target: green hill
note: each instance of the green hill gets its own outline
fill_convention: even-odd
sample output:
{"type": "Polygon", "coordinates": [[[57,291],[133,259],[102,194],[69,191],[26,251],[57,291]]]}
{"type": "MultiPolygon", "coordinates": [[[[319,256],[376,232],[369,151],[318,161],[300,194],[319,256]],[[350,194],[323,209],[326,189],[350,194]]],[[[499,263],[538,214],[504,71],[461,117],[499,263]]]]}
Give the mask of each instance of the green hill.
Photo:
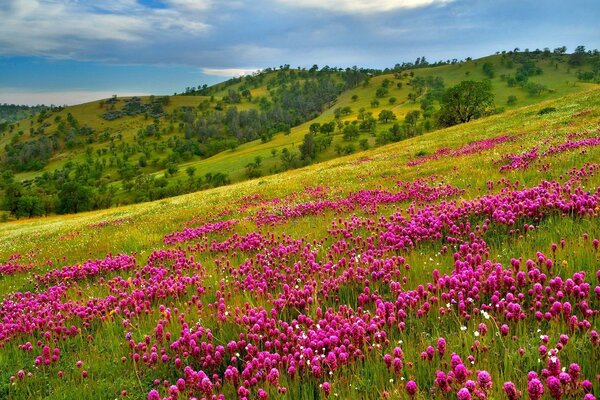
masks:
{"type": "MultiPolygon", "coordinates": [[[[71,212],[156,199],[267,175],[412,137],[438,128],[436,116],[442,91],[462,81],[489,79],[498,113],[596,87],[597,56],[591,53],[576,65],[570,62],[572,55],[538,53],[505,53],[463,62],[449,61],[440,65],[406,65],[384,70],[317,68],[296,71],[286,66],[246,77],[233,79],[214,86],[188,90],[182,95],[141,98],[114,98],[43,112],[35,116],[4,127],[0,136],[1,160],[4,170],[12,170],[15,176],[5,176],[4,181],[21,183],[22,187],[12,190],[21,197],[28,196],[17,215],[28,216],[56,212],[71,212]],[[307,144],[308,156],[299,148],[313,126],[314,142],[307,144]],[[79,193],[61,192],[64,182],[78,181],[71,189],[85,188],[79,193]],[[391,119],[382,121],[378,118],[383,110],[392,111],[391,119]],[[65,196],[80,200],[60,202],[65,196]]],[[[17,210],[16,202],[6,208],[17,210]]]]}
{"type": "MultiPolygon", "coordinates": [[[[598,391],[598,292],[600,185],[600,88],[595,87],[372,149],[266,177],[162,200],[83,213],[5,222],[0,230],[0,398],[94,399],[103,398],[150,399],[167,397],[305,399],[399,399],[454,398],[469,387],[489,400],[508,397],[506,391],[555,393],[577,399],[598,391]]],[[[302,134],[298,126],[289,136],[302,134]]],[[[288,137],[276,134],[272,142],[288,137]]]]}
{"type": "Polygon", "coordinates": [[[44,106],[44,105],[32,106],[9,104],[0,104],[0,130],[6,129],[9,125],[13,123],[27,118],[44,110],[46,110],[51,107],[44,106]]]}

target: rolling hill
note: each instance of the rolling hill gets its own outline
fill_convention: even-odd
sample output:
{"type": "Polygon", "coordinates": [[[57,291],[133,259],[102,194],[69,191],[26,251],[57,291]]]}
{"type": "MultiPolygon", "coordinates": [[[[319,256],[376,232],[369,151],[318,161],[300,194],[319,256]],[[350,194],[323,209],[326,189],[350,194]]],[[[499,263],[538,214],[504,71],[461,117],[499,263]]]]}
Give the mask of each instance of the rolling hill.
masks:
{"type": "Polygon", "coordinates": [[[191,89],[181,95],[140,98],[114,98],[45,112],[6,127],[0,134],[1,159],[5,170],[12,170],[15,177],[4,178],[22,184],[17,193],[27,197],[22,217],[57,212],[72,212],[156,199],[267,175],[407,138],[437,129],[435,115],[443,90],[464,80],[489,79],[498,113],[597,87],[597,83],[579,80],[594,68],[589,61],[575,67],[569,63],[569,54],[510,53],[466,61],[449,61],[443,65],[398,66],[383,71],[356,69],[317,68],[296,71],[288,66],[266,70],[253,76],[238,78],[210,87],[191,89]],[[317,149],[307,158],[302,155],[299,148],[312,125],[314,129],[317,149]],[[87,189],[84,193],[61,193],[61,187],[70,180],[87,189]],[[88,199],[84,205],[60,204],[59,198],[68,196],[88,199]],[[385,110],[391,111],[394,119],[380,121],[377,117],[385,110]]]}

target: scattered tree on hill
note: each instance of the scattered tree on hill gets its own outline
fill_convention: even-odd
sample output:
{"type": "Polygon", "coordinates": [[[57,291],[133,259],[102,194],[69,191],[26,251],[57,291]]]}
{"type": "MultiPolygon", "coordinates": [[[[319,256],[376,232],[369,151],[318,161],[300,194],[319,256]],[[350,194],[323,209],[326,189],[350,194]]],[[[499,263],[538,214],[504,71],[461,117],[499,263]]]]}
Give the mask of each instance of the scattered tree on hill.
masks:
{"type": "Polygon", "coordinates": [[[64,184],[58,195],[59,199],[59,204],[57,210],[57,212],[61,214],[68,213],[74,213],[91,210],[92,208],[92,196],[93,192],[91,188],[73,180],[64,184]]]}
{"type": "Polygon", "coordinates": [[[448,89],[444,94],[441,101],[441,108],[438,115],[438,123],[442,126],[450,126],[466,122],[487,114],[492,111],[494,105],[490,82],[486,81],[479,82],[475,81],[463,81],[457,85],[448,89]]]}
{"type": "Polygon", "coordinates": [[[583,64],[585,60],[586,55],[585,46],[580,45],[576,47],[575,51],[569,56],[569,64],[573,66],[579,66],[583,64]]]}
{"type": "Polygon", "coordinates": [[[354,123],[345,126],[343,130],[343,136],[344,140],[348,141],[352,141],[357,139],[358,138],[360,134],[358,126],[354,123]]]}
{"type": "Polygon", "coordinates": [[[396,120],[396,115],[390,110],[385,110],[385,109],[381,111],[378,116],[378,120],[383,123],[388,123],[389,121],[396,120]]]}
{"type": "Polygon", "coordinates": [[[482,67],[483,72],[486,76],[487,77],[491,79],[494,78],[495,74],[495,70],[493,64],[489,62],[485,62],[482,67]]]}
{"type": "Polygon", "coordinates": [[[304,137],[301,146],[300,144],[300,149],[301,159],[306,162],[309,163],[316,158],[317,150],[316,144],[314,138],[314,133],[307,133],[304,137]]]}

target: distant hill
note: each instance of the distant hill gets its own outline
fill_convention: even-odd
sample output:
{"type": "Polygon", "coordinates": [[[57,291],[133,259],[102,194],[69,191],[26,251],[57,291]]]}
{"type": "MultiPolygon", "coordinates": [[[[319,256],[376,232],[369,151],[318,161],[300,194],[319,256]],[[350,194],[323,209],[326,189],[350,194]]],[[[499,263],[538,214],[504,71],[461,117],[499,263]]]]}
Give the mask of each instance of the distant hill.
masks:
{"type": "Polygon", "coordinates": [[[59,212],[73,212],[157,199],[267,175],[406,139],[440,128],[437,117],[441,97],[446,89],[465,80],[488,80],[494,97],[494,114],[598,87],[600,76],[600,57],[597,51],[566,54],[561,52],[537,51],[533,52],[505,52],[475,60],[451,60],[429,64],[424,58],[385,69],[314,67],[310,69],[270,68],[250,76],[232,79],[213,86],[190,87],[179,95],[124,98],[116,97],[64,108],[43,110],[27,119],[4,126],[0,133],[0,163],[4,172],[1,181],[4,208],[22,216],[59,212]],[[18,213],[18,199],[24,197],[28,206],[18,213]]]}
{"type": "Polygon", "coordinates": [[[30,106],[24,105],[8,104],[0,104],[0,124],[10,124],[21,120],[29,117],[40,112],[48,109],[50,107],[43,105],[30,106]]]}

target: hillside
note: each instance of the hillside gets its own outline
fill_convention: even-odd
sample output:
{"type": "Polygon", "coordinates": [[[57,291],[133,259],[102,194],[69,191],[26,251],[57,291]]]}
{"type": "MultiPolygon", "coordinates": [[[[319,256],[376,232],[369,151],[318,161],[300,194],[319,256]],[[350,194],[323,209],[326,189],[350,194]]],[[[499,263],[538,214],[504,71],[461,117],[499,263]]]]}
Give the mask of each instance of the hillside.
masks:
{"type": "MultiPolygon", "coordinates": [[[[265,177],[162,200],[85,213],[7,222],[0,227],[0,398],[70,399],[75,391],[80,399],[119,398],[135,399],[184,398],[312,399],[321,398],[396,399],[471,398],[471,391],[480,398],[540,398],[585,398],[584,393],[599,393],[598,291],[600,186],[600,89],[563,85],[564,76],[555,79],[555,93],[545,93],[541,102],[354,154],[265,177]]],[[[289,136],[278,135],[252,152],[250,142],[235,150],[248,156],[268,153],[270,144],[284,146],[285,137],[298,143],[303,127],[296,127],[289,136]]],[[[367,100],[369,87],[341,94],[335,107],[367,100]]],[[[439,67],[459,81],[465,66],[439,67]]],[[[393,108],[399,114],[416,106],[408,103],[393,108]]],[[[375,87],[386,77],[377,75],[368,84],[375,87]]],[[[319,117],[322,122],[331,119],[332,108],[319,117]]],[[[214,156],[227,165],[225,153],[214,156]]],[[[521,103],[538,101],[521,95],[521,103]]],[[[176,97],[173,103],[194,100],[176,97]]]]}
{"type": "Polygon", "coordinates": [[[12,170],[15,176],[4,179],[23,183],[21,188],[3,192],[4,198],[15,193],[25,198],[20,208],[16,199],[9,206],[17,217],[25,217],[57,212],[73,212],[157,199],[263,176],[398,141],[436,129],[436,113],[443,90],[464,80],[490,79],[497,112],[503,112],[599,86],[583,72],[597,68],[589,61],[575,67],[569,63],[569,55],[534,53],[507,53],[464,62],[452,61],[434,67],[409,65],[382,71],[355,69],[340,70],[333,68],[294,70],[286,66],[204,88],[190,89],[183,95],[142,98],[114,98],[42,113],[7,127],[0,134],[1,159],[5,170],[12,170]],[[310,156],[302,155],[300,145],[313,126],[316,135],[310,156]],[[74,182],[72,191],[66,194],[61,189],[65,182],[74,182]],[[390,120],[378,118],[384,110],[392,112],[390,120]],[[60,201],[68,196],[86,201],[60,201]]]}
{"type": "Polygon", "coordinates": [[[43,105],[33,106],[20,105],[10,104],[0,104],[0,131],[4,130],[11,124],[27,118],[49,108],[51,108],[43,105]]]}

